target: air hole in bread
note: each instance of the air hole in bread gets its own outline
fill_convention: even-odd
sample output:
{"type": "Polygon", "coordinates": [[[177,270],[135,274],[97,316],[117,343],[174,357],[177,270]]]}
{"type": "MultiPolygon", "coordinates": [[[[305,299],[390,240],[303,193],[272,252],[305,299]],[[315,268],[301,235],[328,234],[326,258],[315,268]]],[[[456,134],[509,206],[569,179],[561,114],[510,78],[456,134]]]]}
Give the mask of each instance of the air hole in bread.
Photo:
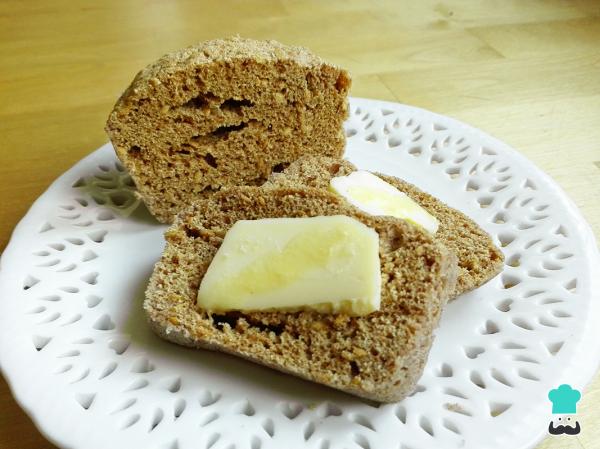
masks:
{"type": "Polygon", "coordinates": [[[141,152],[141,148],[139,146],[135,145],[133,146],[131,146],[128,151],[128,154],[135,157],[139,156],[141,152]]]}
{"type": "Polygon", "coordinates": [[[182,105],[183,107],[192,108],[205,108],[218,97],[209,92],[206,93],[202,93],[195,97],[191,99],[182,105]]]}
{"type": "Polygon", "coordinates": [[[222,109],[230,111],[241,112],[241,107],[249,107],[254,106],[254,103],[249,100],[245,99],[240,100],[232,99],[227,99],[222,103],[221,108],[222,109]]]}
{"type": "Polygon", "coordinates": [[[280,173],[284,171],[290,164],[288,163],[278,163],[272,167],[272,172],[276,173],[280,173]]]}
{"type": "Polygon", "coordinates": [[[184,229],[187,236],[187,237],[192,238],[199,238],[201,234],[200,235],[200,231],[197,229],[191,228],[187,226],[184,229]]]}
{"type": "Polygon", "coordinates": [[[218,165],[216,160],[214,156],[210,153],[207,153],[207,154],[203,156],[203,158],[208,165],[214,168],[217,168],[218,165]]]}
{"type": "Polygon", "coordinates": [[[213,328],[214,327],[218,329],[218,330],[223,331],[226,324],[232,329],[235,329],[238,321],[239,316],[236,314],[211,314],[213,328]]]}
{"type": "Polygon", "coordinates": [[[176,117],[173,119],[175,123],[187,123],[191,125],[195,124],[194,123],[194,121],[192,117],[186,115],[182,116],[176,117]]]}
{"type": "Polygon", "coordinates": [[[215,129],[211,134],[215,136],[227,136],[229,133],[239,131],[245,128],[245,127],[249,124],[244,122],[237,125],[226,126],[222,126],[215,129]]]}
{"type": "Polygon", "coordinates": [[[360,369],[356,361],[351,361],[349,363],[352,376],[358,376],[360,373],[360,369]]]}

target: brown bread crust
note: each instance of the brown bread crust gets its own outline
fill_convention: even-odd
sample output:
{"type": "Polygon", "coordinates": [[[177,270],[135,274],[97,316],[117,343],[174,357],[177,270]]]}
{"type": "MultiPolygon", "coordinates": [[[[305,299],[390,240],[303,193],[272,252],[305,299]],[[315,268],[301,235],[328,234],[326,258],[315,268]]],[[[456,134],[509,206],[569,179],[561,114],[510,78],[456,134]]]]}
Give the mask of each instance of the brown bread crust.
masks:
{"type": "Polygon", "coordinates": [[[345,138],[342,126],[348,112],[347,95],[351,82],[347,72],[324,61],[303,48],[286,46],[274,41],[259,41],[235,37],[209,41],[166,55],[140,72],[117,102],[107,121],[106,130],[119,158],[127,168],[150,212],[161,222],[171,222],[176,213],[196,199],[208,196],[223,187],[237,185],[261,185],[273,170],[280,170],[303,154],[319,154],[340,158],[344,150],[345,138]]]}
{"type": "Polygon", "coordinates": [[[147,289],[144,308],[153,330],[164,338],[182,345],[228,352],[276,369],[375,401],[389,402],[400,400],[413,390],[425,364],[442,308],[456,281],[456,257],[419,228],[389,217],[375,217],[367,215],[350,206],[339,197],[322,189],[302,188],[237,187],[223,190],[204,200],[199,201],[180,214],[165,235],[167,244],[161,259],[156,265],[147,289]],[[354,217],[379,233],[382,286],[381,310],[363,317],[327,314],[306,311],[293,313],[271,312],[210,314],[196,307],[197,291],[202,278],[228,230],[237,220],[276,217],[308,217],[340,214],[354,217]]]}

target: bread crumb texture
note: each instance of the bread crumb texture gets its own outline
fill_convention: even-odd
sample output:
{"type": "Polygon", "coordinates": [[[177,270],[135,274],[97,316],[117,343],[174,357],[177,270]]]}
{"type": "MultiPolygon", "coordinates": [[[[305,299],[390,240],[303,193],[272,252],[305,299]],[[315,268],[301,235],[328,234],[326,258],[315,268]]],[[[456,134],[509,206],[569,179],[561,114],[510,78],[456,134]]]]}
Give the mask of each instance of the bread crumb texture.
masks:
{"type": "Polygon", "coordinates": [[[165,339],[187,346],[212,349],[231,353],[291,374],[373,400],[387,402],[400,400],[412,391],[423,370],[442,308],[455,285],[457,272],[456,257],[424,231],[406,222],[388,217],[369,216],[350,206],[338,196],[325,190],[305,187],[234,187],[224,189],[208,198],[197,202],[180,214],[165,235],[167,243],[162,257],[156,265],[147,289],[144,308],[152,328],[165,339]],[[363,317],[354,317],[305,311],[293,313],[267,312],[210,314],[196,306],[196,296],[202,278],[228,230],[237,220],[285,217],[306,217],[328,215],[345,215],[355,218],[375,230],[380,236],[380,254],[382,293],[380,310],[363,317]]]}
{"type": "MultiPolygon", "coordinates": [[[[412,184],[397,178],[376,173],[379,177],[406,194],[425,209],[439,221],[439,227],[434,238],[458,257],[458,277],[456,285],[451,294],[451,299],[482,285],[502,271],[504,264],[504,257],[500,249],[495,246],[490,236],[471,219],[461,212],[448,206],[436,198],[422,191],[412,184]]],[[[327,189],[332,177],[345,176],[358,169],[348,161],[333,158],[308,155],[301,158],[289,166],[284,172],[272,174],[266,185],[275,186],[306,186],[327,189]]]]}
{"type": "Polygon", "coordinates": [[[273,171],[280,171],[303,154],[317,154],[340,158],[344,150],[345,138],[342,125],[348,113],[347,95],[351,82],[348,72],[327,63],[304,48],[287,46],[274,41],[260,41],[234,37],[209,41],[166,55],[140,72],[117,102],[107,121],[106,130],[119,158],[127,168],[150,212],[161,222],[171,222],[175,214],[196,199],[206,197],[224,187],[239,185],[261,185],[273,171]]]}

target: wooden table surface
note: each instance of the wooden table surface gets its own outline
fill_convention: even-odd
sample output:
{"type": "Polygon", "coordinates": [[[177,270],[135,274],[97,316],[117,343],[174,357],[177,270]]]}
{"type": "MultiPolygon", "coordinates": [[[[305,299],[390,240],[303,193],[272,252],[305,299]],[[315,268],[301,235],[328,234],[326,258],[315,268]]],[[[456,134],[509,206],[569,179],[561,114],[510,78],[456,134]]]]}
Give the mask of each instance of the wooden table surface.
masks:
{"type": "MultiPolygon", "coordinates": [[[[274,38],[285,43],[305,45],[322,56],[349,69],[353,74],[352,95],[404,102],[454,117],[484,130],[517,148],[555,179],[568,193],[600,236],[600,4],[597,0],[561,1],[521,0],[443,1],[378,1],[350,0],[330,2],[274,1],[205,1],[114,0],[94,2],[2,0],[0,16],[0,251],[5,247],[14,226],[44,189],[61,173],[108,140],[102,128],[114,101],[139,69],[165,52],[205,39],[237,34],[257,38],[274,38]]],[[[5,382],[0,379],[0,449],[52,449],[13,400],[5,382]]],[[[549,437],[539,447],[545,449],[571,448],[600,449],[600,377],[585,392],[578,411],[583,430],[578,437],[549,437]]]]}

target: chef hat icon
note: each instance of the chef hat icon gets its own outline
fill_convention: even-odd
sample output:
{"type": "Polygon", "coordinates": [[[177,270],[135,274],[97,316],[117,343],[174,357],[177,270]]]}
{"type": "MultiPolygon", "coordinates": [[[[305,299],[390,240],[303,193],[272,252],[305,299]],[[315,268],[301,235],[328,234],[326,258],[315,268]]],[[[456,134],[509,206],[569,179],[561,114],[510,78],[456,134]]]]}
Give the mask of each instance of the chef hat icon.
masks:
{"type": "Polygon", "coordinates": [[[581,393],[567,384],[562,384],[556,389],[551,390],[548,395],[549,400],[553,403],[552,410],[553,414],[576,414],[576,403],[581,399],[581,393]]]}

